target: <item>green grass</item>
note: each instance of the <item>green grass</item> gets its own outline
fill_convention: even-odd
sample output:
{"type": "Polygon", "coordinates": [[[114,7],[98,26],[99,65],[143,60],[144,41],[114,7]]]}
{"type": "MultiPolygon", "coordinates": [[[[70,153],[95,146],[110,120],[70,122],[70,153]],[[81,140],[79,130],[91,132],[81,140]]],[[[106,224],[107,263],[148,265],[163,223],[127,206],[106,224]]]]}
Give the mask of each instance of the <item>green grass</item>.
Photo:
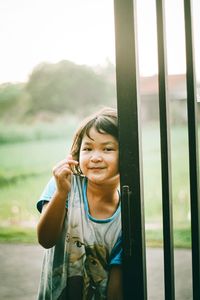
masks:
{"type": "MultiPolygon", "coordinates": [[[[35,206],[38,198],[51,175],[52,168],[57,162],[65,157],[69,151],[71,138],[71,130],[66,137],[58,136],[56,139],[53,134],[51,138],[43,139],[32,139],[25,142],[20,142],[9,140],[9,143],[4,143],[0,145],[0,226],[8,232],[0,240],[12,241],[12,229],[18,236],[19,242],[25,231],[24,239],[25,241],[26,234],[31,236],[31,230],[26,228],[27,223],[34,226],[37,222],[39,215],[35,206]],[[21,229],[16,231],[16,227],[21,229]]],[[[190,209],[188,160],[187,131],[185,127],[173,127],[171,133],[172,163],[172,193],[173,211],[175,231],[175,243],[176,247],[183,246],[188,247],[190,243],[188,232],[190,227],[190,220],[189,215],[190,209]]],[[[145,219],[147,223],[157,223],[161,224],[162,218],[161,168],[160,159],[160,143],[159,130],[154,125],[143,128],[143,141],[144,191],[145,219]]],[[[147,240],[149,245],[157,245],[162,244],[161,232],[152,230],[147,233],[147,240]]]]}
{"type": "Polygon", "coordinates": [[[35,206],[36,202],[48,180],[52,175],[51,171],[54,164],[58,161],[62,159],[67,155],[69,147],[69,142],[65,140],[57,140],[37,141],[32,141],[27,143],[2,145],[0,148],[1,168],[0,184],[1,192],[0,211],[1,219],[1,223],[5,223],[12,226],[26,222],[34,222],[38,216],[35,206]]]}
{"type": "MultiPolygon", "coordinates": [[[[176,248],[191,248],[191,235],[190,228],[175,228],[173,233],[174,237],[173,240],[175,249],[176,248]]],[[[146,243],[148,247],[163,247],[163,235],[162,230],[158,229],[160,230],[146,230],[146,243]]]]}
{"type": "MultiPolygon", "coordinates": [[[[182,126],[177,126],[171,128],[171,166],[172,196],[174,220],[175,226],[179,228],[179,224],[185,224],[187,227],[190,221],[189,215],[190,209],[189,175],[188,145],[187,127],[182,126]]],[[[159,222],[161,221],[162,201],[161,167],[160,148],[160,141],[159,130],[154,126],[144,129],[143,136],[143,151],[144,183],[144,191],[145,207],[146,221],[151,222],[156,220],[159,222]]]]}
{"type": "Polygon", "coordinates": [[[20,143],[37,140],[58,139],[65,137],[66,135],[70,135],[74,132],[74,128],[76,128],[78,121],[77,117],[72,115],[60,115],[59,119],[55,121],[50,122],[44,122],[40,121],[29,123],[25,124],[15,123],[11,123],[8,125],[1,121],[0,122],[0,144],[6,144],[20,143]]]}
{"type": "Polygon", "coordinates": [[[37,243],[36,230],[31,228],[26,228],[10,227],[6,228],[2,227],[0,227],[0,243],[24,243],[35,244],[37,243]]]}
{"type": "MultiPolygon", "coordinates": [[[[36,228],[26,228],[13,226],[11,227],[0,227],[0,243],[30,243],[34,244],[38,243],[37,238],[36,232],[36,228]]],[[[191,236],[189,227],[184,229],[175,229],[174,232],[174,247],[177,248],[190,248],[191,246],[191,236]]],[[[163,235],[161,230],[146,230],[146,243],[148,247],[163,247],[163,235]]]]}
{"type": "Polygon", "coordinates": [[[64,139],[58,139],[35,141],[31,141],[24,143],[4,144],[0,146],[0,162],[1,166],[0,177],[0,185],[2,186],[7,183],[12,183],[12,181],[16,181],[22,177],[23,180],[26,177],[31,177],[42,173],[51,171],[52,166],[60,159],[67,155],[69,148],[69,138],[64,139]]]}

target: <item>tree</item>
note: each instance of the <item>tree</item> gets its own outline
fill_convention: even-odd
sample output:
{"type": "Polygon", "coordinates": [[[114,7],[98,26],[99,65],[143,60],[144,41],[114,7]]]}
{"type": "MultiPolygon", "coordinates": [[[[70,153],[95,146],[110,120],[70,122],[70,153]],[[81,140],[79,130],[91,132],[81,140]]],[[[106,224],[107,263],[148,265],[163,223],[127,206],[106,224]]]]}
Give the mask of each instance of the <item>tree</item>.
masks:
{"type": "Polygon", "coordinates": [[[55,64],[43,63],[37,66],[33,71],[25,88],[31,99],[31,103],[29,113],[36,113],[41,110],[46,111],[52,111],[58,113],[65,111],[70,112],[76,112],[87,109],[92,106],[101,105],[109,105],[113,104],[113,100],[115,97],[115,90],[114,85],[106,80],[105,77],[99,74],[95,73],[95,71],[88,67],[75,64],[65,60],[55,64]]]}

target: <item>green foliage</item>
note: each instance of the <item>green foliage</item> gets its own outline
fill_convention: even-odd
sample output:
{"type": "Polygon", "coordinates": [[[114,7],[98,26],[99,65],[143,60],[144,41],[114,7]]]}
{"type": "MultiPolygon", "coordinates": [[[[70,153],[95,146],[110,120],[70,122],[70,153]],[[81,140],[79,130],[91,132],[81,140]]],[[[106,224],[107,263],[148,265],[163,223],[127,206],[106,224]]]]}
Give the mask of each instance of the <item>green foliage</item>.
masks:
{"type": "Polygon", "coordinates": [[[16,84],[6,83],[1,85],[0,86],[0,102],[2,106],[0,107],[7,106],[8,106],[8,108],[12,105],[13,105],[14,102],[19,99],[22,93],[24,84],[16,84]]]}
{"type": "Polygon", "coordinates": [[[111,104],[115,95],[113,86],[103,76],[96,73],[89,67],[77,65],[68,61],[62,61],[56,64],[50,64],[44,63],[37,66],[33,71],[26,86],[26,90],[30,96],[31,102],[29,113],[35,113],[39,111],[45,111],[45,110],[59,113],[65,111],[78,113],[92,106],[93,107],[97,105],[106,105],[111,104]]]}
{"type": "Polygon", "coordinates": [[[110,80],[108,70],[103,71],[95,70],[90,67],[82,65],[78,65],[69,61],[64,60],[54,64],[48,63],[42,63],[34,68],[27,83],[7,83],[0,85],[0,113],[1,121],[12,122],[34,122],[39,120],[43,120],[49,122],[56,119],[60,114],[73,113],[80,116],[84,116],[96,108],[109,105],[114,106],[116,101],[116,94],[114,81],[110,80]]]}
{"type": "Polygon", "coordinates": [[[0,85],[0,115],[1,119],[6,117],[6,120],[9,121],[15,119],[13,120],[18,120],[25,112],[27,108],[28,104],[28,96],[25,91],[24,88],[24,84],[18,83],[16,84],[6,83],[0,85]]]}

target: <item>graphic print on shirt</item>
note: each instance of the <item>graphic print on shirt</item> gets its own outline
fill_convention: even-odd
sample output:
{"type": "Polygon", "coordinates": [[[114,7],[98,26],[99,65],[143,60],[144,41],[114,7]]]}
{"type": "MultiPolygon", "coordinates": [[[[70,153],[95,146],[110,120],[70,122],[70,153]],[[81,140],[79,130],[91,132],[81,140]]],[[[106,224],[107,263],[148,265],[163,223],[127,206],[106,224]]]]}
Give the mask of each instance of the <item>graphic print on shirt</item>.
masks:
{"type": "Polygon", "coordinates": [[[83,241],[83,230],[82,225],[78,216],[81,210],[73,208],[73,223],[71,219],[71,225],[68,232],[66,237],[66,241],[68,244],[68,268],[68,289],[72,290],[71,289],[70,285],[76,286],[81,284],[81,287],[84,286],[83,295],[83,299],[87,299],[87,300],[95,298],[96,299],[102,299],[102,294],[105,289],[107,282],[107,264],[109,256],[108,250],[106,249],[105,245],[99,245],[91,238],[90,243],[83,241]],[[83,277],[81,282],[80,277],[83,277]]]}

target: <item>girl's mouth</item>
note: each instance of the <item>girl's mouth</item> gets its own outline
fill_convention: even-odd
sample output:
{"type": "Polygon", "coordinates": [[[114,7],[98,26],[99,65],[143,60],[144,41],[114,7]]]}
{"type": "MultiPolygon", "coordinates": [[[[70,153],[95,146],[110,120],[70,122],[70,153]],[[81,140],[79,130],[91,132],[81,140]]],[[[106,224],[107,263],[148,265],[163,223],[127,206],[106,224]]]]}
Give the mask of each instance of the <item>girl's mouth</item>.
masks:
{"type": "Polygon", "coordinates": [[[104,167],[89,167],[89,169],[94,170],[101,170],[106,168],[104,167]]]}

